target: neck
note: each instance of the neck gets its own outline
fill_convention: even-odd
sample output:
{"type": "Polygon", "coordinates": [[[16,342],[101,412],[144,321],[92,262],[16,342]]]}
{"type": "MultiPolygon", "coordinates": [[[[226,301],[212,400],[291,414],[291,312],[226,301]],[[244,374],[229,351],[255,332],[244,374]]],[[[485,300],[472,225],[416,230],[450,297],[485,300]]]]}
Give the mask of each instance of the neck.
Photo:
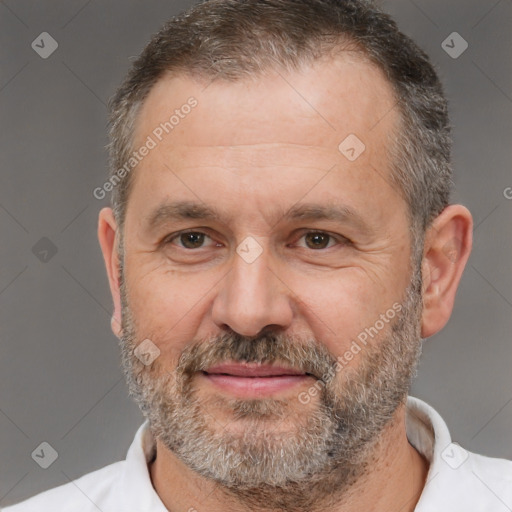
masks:
{"type": "MultiPolygon", "coordinates": [[[[207,510],[211,512],[272,512],[278,510],[338,512],[354,512],[363,509],[414,511],[424,486],[428,470],[428,462],[408,443],[405,426],[405,406],[401,406],[397,411],[394,419],[386,428],[376,443],[363,470],[355,473],[352,481],[336,486],[336,474],[313,483],[301,485],[280,493],[273,489],[261,489],[253,493],[236,494],[193,472],[157,440],[157,457],[149,467],[153,485],[162,502],[170,512],[178,512],[207,510]]],[[[344,478],[348,478],[348,472],[344,471],[344,478]]]]}

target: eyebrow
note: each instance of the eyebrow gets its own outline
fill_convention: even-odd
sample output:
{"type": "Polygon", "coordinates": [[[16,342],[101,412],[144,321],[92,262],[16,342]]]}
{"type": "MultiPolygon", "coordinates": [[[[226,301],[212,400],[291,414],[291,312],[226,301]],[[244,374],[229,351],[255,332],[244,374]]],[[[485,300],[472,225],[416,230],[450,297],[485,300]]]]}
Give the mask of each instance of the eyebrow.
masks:
{"type": "Polygon", "coordinates": [[[219,221],[222,217],[220,213],[214,208],[209,207],[203,204],[189,201],[177,201],[173,202],[167,202],[162,204],[151,213],[147,218],[147,227],[152,230],[158,228],[160,225],[170,221],[176,221],[190,219],[207,219],[219,221]]]}
{"type": "MultiPolygon", "coordinates": [[[[363,217],[355,209],[342,205],[322,205],[314,203],[303,203],[295,205],[285,212],[277,212],[277,221],[274,225],[282,221],[291,221],[295,220],[310,221],[325,220],[348,224],[367,234],[374,231],[363,217]]],[[[164,203],[157,207],[147,218],[147,226],[149,230],[154,230],[168,222],[192,219],[211,220],[221,222],[228,222],[232,220],[232,216],[227,217],[214,207],[192,201],[175,201],[164,203]]]]}

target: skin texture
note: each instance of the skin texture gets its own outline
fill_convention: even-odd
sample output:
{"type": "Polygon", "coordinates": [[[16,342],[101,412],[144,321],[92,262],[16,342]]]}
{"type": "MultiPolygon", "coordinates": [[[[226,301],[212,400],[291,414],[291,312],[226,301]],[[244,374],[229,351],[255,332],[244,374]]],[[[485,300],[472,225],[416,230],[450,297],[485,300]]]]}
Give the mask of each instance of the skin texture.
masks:
{"type": "MultiPolygon", "coordinates": [[[[393,304],[402,302],[412,274],[407,206],[400,193],[389,184],[389,160],[385,149],[398,119],[390,86],[377,68],[350,54],[333,60],[321,61],[296,73],[272,72],[253,80],[201,82],[186,76],[163,77],[152,90],[139,115],[135,147],[142,145],[150,133],[193,95],[199,103],[136,167],[124,225],[124,285],[138,342],[148,338],[161,350],[153,371],[172,373],[191,342],[231,333],[253,338],[266,331],[318,340],[333,358],[342,357],[361,331],[374,324],[393,304]],[[148,228],[148,217],[165,201],[180,199],[218,208],[222,219],[192,219],[169,221],[152,230],[148,228]],[[345,206],[357,212],[365,225],[346,221],[322,220],[286,220],[284,215],[290,207],[304,203],[345,206]],[[179,237],[164,245],[163,240],[183,229],[206,233],[205,246],[191,251],[179,246],[179,237]],[[349,161],[337,147],[351,133],[365,143],[365,151],[354,161],[349,161]],[[258,258],[249,265],[235,250],[250,235],[263,249],[258,258]],[[305,235],[313,229],[335,236],[324,249],[307,246],[305,235]]],[[[400,405],[372,449],[371,465],[326,510],[413,510],[423,487],[428,465],[408,442],[405,433],[405,407],[400,405]]],[[[422,265],[423,305],[417,323],[417,342],[438,332],[450,318],[457,287],[471,248],[472,215],[462,205],[450,205],[435,220],[426,234],[422,265]]],[[[229,497],[217,484],[191,470],[159,441],[156,461],[149,467],[154,486],[168,510],[255,510],[229,497]]],[[[112,328],[117,337],[123,338],[118,244],[120,235],[110,207],[100,211],[98,231],[114,303],[112,328]]],[[[207,410],[213,424],[228,425],[231,433],[241,433],[245,426],[228,407],[212,407],[207,410]]],[[[197,376],[192,382],[196,395],[206,402],[234,397],[218,390],[197,376]]],[[[288,401],[298,414],[305,410],[296,400],[297,394],[311,386],[309,381],[273,395],[277,399],[288,401]]],[[[370,343],[376,350],[391,332],[389,324],[370,343]]],[[[272,425],[273,432],[285,433],[292,427],[285,417],[272,425]]],[[[347,363],[346,369],[357,370],[364,361],[364,351],[347,363]]]]}

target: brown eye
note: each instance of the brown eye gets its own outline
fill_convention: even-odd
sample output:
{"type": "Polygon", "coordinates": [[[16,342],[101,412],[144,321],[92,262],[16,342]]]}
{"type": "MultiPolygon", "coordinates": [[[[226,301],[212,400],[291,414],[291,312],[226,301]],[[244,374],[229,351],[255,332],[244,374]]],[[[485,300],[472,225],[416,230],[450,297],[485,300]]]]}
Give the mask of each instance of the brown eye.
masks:
{"type": "Polygon", "coordinates": [[[181,242],[182,246],[188,249],[192,249],[199,248],[203,245],[204,241],[206,235],[204,233],[196,232],[186,232],[188,233],[183,233],[178,236],[180,242],[181,242]]]}
{"type": "Polygon", "coordinates": [[[322,249],[326,248],[329,242],[332,237],[326,233],[316,232],[311,232],[304,235],[306,244],[308,248],[315,249],[322,249]]]}

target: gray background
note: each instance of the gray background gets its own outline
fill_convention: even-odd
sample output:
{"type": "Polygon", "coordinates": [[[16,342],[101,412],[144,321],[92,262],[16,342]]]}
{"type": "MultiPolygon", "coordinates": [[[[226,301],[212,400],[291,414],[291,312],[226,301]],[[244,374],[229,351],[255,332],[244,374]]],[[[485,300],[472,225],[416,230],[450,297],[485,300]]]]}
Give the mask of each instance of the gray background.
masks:
{"type": "MultiPolygon", "coordinates": [[[[128,69],[130,61],[166,18],[192,3],[188,1],[96,0],[51,1],[5,0],[0,2],[0,41],[1,63],[0,90],[1,141],[0,232],[0,506],[5,506],[123,458],[143,416],[127,396],[119,362],[117,340],[110,330],[111,300],[96,233],[98,210],[108,202],[94,199],[91,191],[104,182],[106,171],[106,102],[128,69]],[[30,456],[42,441],[48,441],[60,455],[51,467],[43,471],[30,456]],[[54,54],[44,61],[30,45],[45,30],[60,44],[54,54]],[[46,236],[58,251],[44,254],[48,241],[38,242],[46,236]]],[[[512,459],[511,311],[512,307],[512,201],[505,198],[504,189],[512,187],[511,162],[512,61],[511,56],[512,0],[390,0],[383,5],[433,58],[447,87],[455,133],[456,200],[471,209],[476,224],[474,249],[460,287],[453,316],[446,329],[426,342],[419,374],[410,393],[431,403],[447,421],[454,439],[470,451],[512,459]],[[468,50],[457,59],[449,57],[440,44],[454,30],[470,43],[468,50]]]]}

